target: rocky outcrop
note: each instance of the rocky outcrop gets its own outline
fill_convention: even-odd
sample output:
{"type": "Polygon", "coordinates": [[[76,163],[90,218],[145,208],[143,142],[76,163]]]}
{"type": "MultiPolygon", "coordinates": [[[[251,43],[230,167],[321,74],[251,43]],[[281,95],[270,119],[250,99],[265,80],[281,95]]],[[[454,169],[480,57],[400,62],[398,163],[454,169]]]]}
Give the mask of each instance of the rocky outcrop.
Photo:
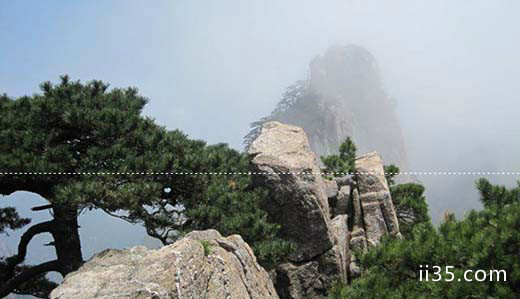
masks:
{"type": "Polygon", "coordinates": [[[127,250],[106,250],[94,256],[77,271],[66,276],[62,284],[51,293],[51,299],[174,299],[208,298],[250,299],[279,298],[265,269],[258,265],[251,249],[237,234],[224,238],[215,230],[190,232],[185,238],[158,250],[149,250],[143,247],[137,247],[127,250]]]}
{"type": "Polygon", "coordinates": [[[384,173],[381,159],[377,153],[371,153],[356,159],[356,175],[332,179],[322,178],[317,159],[311,150],[306,134],[301,128],[276,122],[269,122],[264,124],[258,137],[248,149],[252,159],[252,170],[256,184],[269,189],[271,198],[267,201],[265,207],[271,220],[280,224],[282,237],[293,242],[296,247],[288,262],[278,266],[273,277],[275,288],[282,299],[326,298],[328,291],[336,281],[348,282],[352,278],[359,275],[360,270],[355,259],[351,254],[352,250],[365,250],[370,246],[376,246],[385,234],[399,236],[399,228],[395,212],[384,173]]]}
{"type": "Polygon", "coordinates": [[[277,268],[277,278],[275,282],[275,286],[281,298],[289,298],[293,299],[304,298],[325,298],[331,287],[338,281],[347,282],[350,260],[350,249],[348,245],[349,234],[347,222],[347,215],[339,215],[330,222],[333,247],[314,259],[303,263],[284,263],[277,268]]]}
{"type": "Polygon", "coordinates": [[[282,223],[281,236],[298,246],[288,259],[294,262],[301,262],[308,261],[333,247],[329,231],[329,209],[327,197],[317,160],[309,145],[305,132],[301,128],[282,124],[278,122],[271,122],[264,125],[262,133],[250,146],[249,153],[252,157],[252,171],[263,175],[254,175],[255,183],[271,190],[272,199],[265,203],[265,208],[273,222],[282,223]]]}
{"type": "Polygon", "coordinates": [[[334,282],[345,276],[346,270],[345,266],[342,262],[342,245],[336,244],[346,238],[337,234],[345,233],[340,224],[332,225],[330,214],[327,194],[334,196],[333,190],[335,183],[326,184],[322,178],[316,157],[311,150],[306,134],[301,128],[274,122],[264,124],[260,136],[250,145],[249,152],[252,158],[252,171],[258,174],[254,178],[257,185],[263,186],[270,190],[271,199],[266,202],[265,206],[271,221],[281,224],[281,236],[287,240],[292,241],[296,247],[294,251],[289,257],[289,262],[279,266],[276,272],[275,286],[282,298],[324,298],[334,282]],[[337,225],[338,229],[331,229],[337,225]]]}

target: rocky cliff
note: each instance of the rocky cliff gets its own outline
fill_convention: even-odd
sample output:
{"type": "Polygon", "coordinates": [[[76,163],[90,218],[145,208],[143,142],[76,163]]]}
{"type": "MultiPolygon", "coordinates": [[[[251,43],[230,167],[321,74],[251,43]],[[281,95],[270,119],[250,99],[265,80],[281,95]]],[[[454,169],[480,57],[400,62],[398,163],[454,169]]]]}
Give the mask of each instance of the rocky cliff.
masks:
{"type": "Polygon", "coordinates": [[[381,154],[387,164],[396,164],[403,170],[407,169],[408,163],[401,130],[395,111],[393,100],[385,92],[375,59],[367,50],[358,46],[332,46],[324,55],[316,57],[310,64],[308,78],[289,87],[276,107],[270,115],[252,124],[252,130],[244,140],[247,148],[259,134],[263,124],[270,121],[277,121],[302,127],[307,134],[312,149],[318,156],[336,153],[342,141],[348,136],[352,137],[361,152],[367,152],[377,149],[381,154]]]}
{"type": "Polygon", "coordinates": [[[281,224],[282,237],[293,242],[297,247],[287,262],[277,267],[273,281],[280,297],[289,299],[318,298],[326,298],[328,291],[336,281],[346,282],[359,274],[359,269],[351,254],[352,249],[366,250],[369,246],[375,246],[383,236],[389,234],[400,238],[399,226],[383,169],[383,164],[379,155],[375,152],[356,158],[356,175],[329,180],[322,177],[316,156],[312,151],[306,134],[302,128],[277,122],[269,122],[264,124],[257,138],[248,149],[252,159],[252,172],[256,173],[254,179],[255,183],[270,190],[270,199],[265,204],[271,221],[281,224]]]}

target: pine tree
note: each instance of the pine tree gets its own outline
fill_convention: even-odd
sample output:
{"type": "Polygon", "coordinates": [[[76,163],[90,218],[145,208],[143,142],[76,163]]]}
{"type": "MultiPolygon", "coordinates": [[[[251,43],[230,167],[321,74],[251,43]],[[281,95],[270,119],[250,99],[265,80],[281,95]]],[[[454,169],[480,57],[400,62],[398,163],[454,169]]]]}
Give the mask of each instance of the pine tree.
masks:
{"type": "MultiPolygon", "coordinates": [[[[55,271],[64,275],[77,269],[83,262],[77,218],[83,210],[99,209],[130,222],[143,224],[148,234],[167,245],[191,229],[217,228],[227,233],[243,233],[245,241],[251,241],[258,252],[267,246],[278,246],[280,255],[270,256],[264,253],[265,260],[278,258],[289,246],[276,238],[277,226],[267,223],[266,214],[258,208],[263,192],[251,187],[248,180],[236,175],[200,175],[200,173],[230,173],[247,171],[247,156],[223,145],[207,146],[204,142],[190,139],[179,130],[169,131],[154,123],[153,119],[142,116],[142,109],[149,100],[139,95],[136,88],[112,88],[100,81],[82,83],[63,76],[58,86],[45,81],[41,86],[42,93],[13,99],[4,94],[0,98],[0,195],[9,195],[18,191],[30,191],[40,196],[49,203],[34,210],[52,210],[53,219],[30,226],[21,237],[17,254],[2,261],[0,280],[0,298],[12,292],[46,297],[51,289],[44,279],[47,272],[55,271]],[[57,259],[33,266],[25,265],[27,246],[33,237],[43,233],[51,233],[57,259]]],[[[23,223],[8,209],[0,221],[6,228],[18,228],[23,223]]]]}
{"type": "Polygon", "coordinates": [[[346,174],[351,174],[355,172],[355,165],[356,153],[357,149],[356,146],[350,137],[347,137],[340,145],[339,150],[339,154],[335,154],[326,156],[321,156],[321,160],[325,167],[323,170],[326,174],[334,176],[343,176],[346,174]]]}
{"type": "Polygon", "coordinates": [[[400,173],[400,168],[392,164],[390,165],[385,165],[384,168],[385,176],[389,186],[391,195],[398,219],[399,223],[400,231],[405,238],[410,237],[411,234],[414,227],[419,224],[431,225],[431,221],[428,212],[428,205],[424,195],[425,187],[417,183],[410,183],[396,184],[394,177],[400,173]]]}
{"type": "Polygon", "coordinates": [[[7,207],[5,208],[0,208],[0,234],[5,234],[7,229],[14,230],[19,229],[30,223],[30,219],[26,218],[21,218],[18,213],[14,207],[7,207]]]}

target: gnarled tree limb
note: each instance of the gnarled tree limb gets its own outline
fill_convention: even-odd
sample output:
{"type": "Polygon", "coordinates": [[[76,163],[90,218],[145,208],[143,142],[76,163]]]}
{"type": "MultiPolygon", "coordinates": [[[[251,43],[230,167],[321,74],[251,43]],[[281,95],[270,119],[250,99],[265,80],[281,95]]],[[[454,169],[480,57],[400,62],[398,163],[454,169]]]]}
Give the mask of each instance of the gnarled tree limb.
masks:
{"type": "Polygon", "coordinates": [[[6,276],[7,275],[8,277],[14,275],[14,270],[16,266],[24,261],[27,253],[27,249],[28,245],[34,236],[43,233],[47,232],[51,232],[53,228],[53,221],[47,221],[32,226],[23,234],[21,238],[18,246],[18,250],[17,254],[13,256],[6,259],[7,265],[8,267],[6,276]]]}
{"type": "Polygon", "coordinates": [[[10,279],[3,283],[0,287],[0,299],[16,291],[16,288],[21,284],[28,281],[37,276],[51,271],[60,271],[60,263],[56,260],[43,263],[36,266],[29,267],[10,279]]]}

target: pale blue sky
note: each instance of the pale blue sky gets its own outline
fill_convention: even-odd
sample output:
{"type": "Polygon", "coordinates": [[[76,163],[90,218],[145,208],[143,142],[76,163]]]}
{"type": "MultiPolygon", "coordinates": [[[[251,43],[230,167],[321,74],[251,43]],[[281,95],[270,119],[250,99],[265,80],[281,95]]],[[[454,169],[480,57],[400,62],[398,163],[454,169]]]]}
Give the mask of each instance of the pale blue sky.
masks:
{"type": "Polygon", "coordinates": [[[36,91],[38,84],[45,80],[56,80],[60,74],[69,73],[73,78],[83,80],[100,79],[110,82],[112,86],[137,86],[143,94],[152,100],[146,112],[157,118],[159,122],[171,128],[181,128],[195,137],[215,142],[226,141],[238,148],[242,135],[246,132],[248,123],[271,109],[285,85],[305,74],[307,63],[311,56],[307,51],[298,51],[297,44],[289,45],[281,35],[291,35],[291,28],[287,28],[284,33],[279,30],[273,35],[273,21],[283,21],[283,12],[271,11],[272,19],[266,23],[263,13],[268,9],[269,5],[255,5],[244,7],[238,2],[223,5],[216,1],[200,2],[198,6],[191,1],[90,1],[86,2],[42,1],[26,2],[2,2],[0,17],[3,45],[0,50],[0,89],[15,97],[36,91]],[[296,66],[295,57],[302,62],[297,68],[286,68],[285,60],[296,66]],[[262,30],[266,24],[272,30],[262,30]]]}
{"type": "Polygon", "coordinates": [[[379,61],[389,93],[397,99],[405,131],[413,148],[416,134],[407,127],[417,128],[417,115],[422,130],[432,130],[433,123],[440,127],[439,112],[449,129],[462,126],[469,121],[472,127],[481,128],[481,117],[487,114],[506,128],[511,125],[500,116],[511,111],[509,104],[517,100],[508,98],[520,91],[516,79],[520,73],[517,11],[520,7],[517,1],[292,1],[4,1],[0,2],[0,90],[14,97],[35,92],[39,83],[45,80],[56,80],[60,74],[68,73],[72,78],[82,80],[101,79],[115,86],[137,86],[151,101],[145,112],[169,127],[182,129],[194,137],[214,142],[226,142],[240,148],[241,137],[247,132],[247,124],[270,112],[286,85],[305,77],[309,59],[323,52],[331,43],[358,43],[368,48],[379,61]],[[464,107],[471,103],[485,106],[471,108],[476,120],[463,118],[464,107]]]}

